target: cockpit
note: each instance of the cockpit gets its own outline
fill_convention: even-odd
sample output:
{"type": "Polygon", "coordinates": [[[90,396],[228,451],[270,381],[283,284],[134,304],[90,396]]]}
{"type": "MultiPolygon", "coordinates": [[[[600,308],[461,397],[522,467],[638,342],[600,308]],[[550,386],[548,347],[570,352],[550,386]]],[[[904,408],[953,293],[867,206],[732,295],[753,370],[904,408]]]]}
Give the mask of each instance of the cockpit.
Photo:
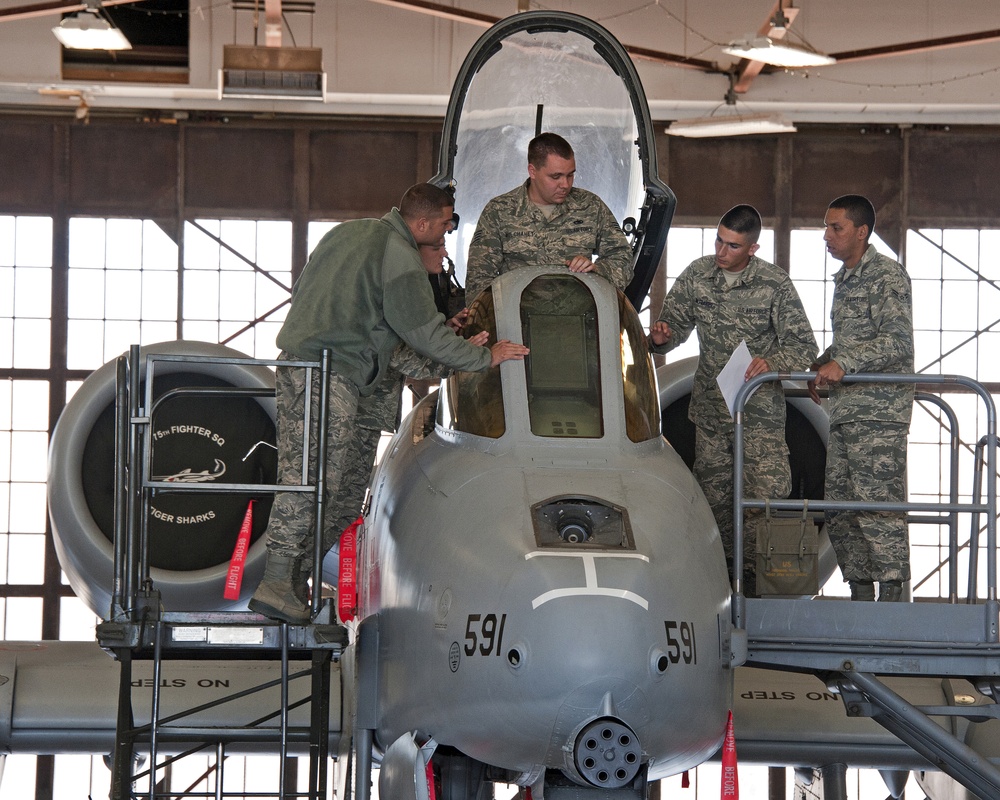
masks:
{"type": "Polygon", "coordinates": [[[584,279],[568,273],[542,273],[527,282],[516,296],[510,280],[502,289],[505,304],[517,297],[516,317],[513,310],[502,311],[510,325],[506,332],[498,324],[496,288],[485,290],[471,306],[465,336],[489,330],[491,343],[517,335],[531,351],[523,362],[510,362],[513,381],[505,396],[503,370],[498,366],[481,373],[459,372],[447,380],[438,421],[444,428],[496,439],[504,435],[511,423],[505,401],[516,391],[524,393],[511,404],[527,408],[527,429],[534,436],[549,439],[603,439],[613,418],[624,421],[625,435],[634,443],[659,437],[659,407],[655,376],[641,323],[627,298],[596,275],[584,279]]]}

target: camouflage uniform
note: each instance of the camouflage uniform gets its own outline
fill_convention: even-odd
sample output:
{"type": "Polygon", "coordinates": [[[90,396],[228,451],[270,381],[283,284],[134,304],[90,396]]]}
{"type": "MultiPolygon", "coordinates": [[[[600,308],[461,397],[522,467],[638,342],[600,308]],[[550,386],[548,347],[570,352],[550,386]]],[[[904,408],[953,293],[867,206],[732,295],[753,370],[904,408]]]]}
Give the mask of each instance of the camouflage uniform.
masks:
{"type": "Polygon", "coordinates": [[[354,424],[355,428],[341,467],[342,477],[331,510],[334,526],[324,534],[325,550],[329,550],[336,542],[341,532],[357,519],[362,509],[365,493],[370,480],[382,431],[392,433],[396,431],[400,422],[401,396],[406,378],[425,380],[444,378],[450,373],[449,369],[420,355],[402,344],[394,351],[388,372],[382,382],[370,396],[359,398],[354,424]]]}
{"type": "MultiPolygon", "coordinates": [[[[401,413],[401,398],[407,379],[428,383],[446,377],[452,371],[404,345],[400,344],[394,350],[382,381],[369,397],[359,397],[354,423],[355,429],[351,437],[341,465],[341,476],[336,494],[328,507],[330,511],[324,530],[324,553],[332,548],[343,531],[358,518],[363,509],[365,495],[370,481],[382,432],[394,433],[399,425],[401,413]]],[[[454,281],[450,272],[428,275],[437,309],[448,318],[453,317],[464,306],[464,291],[454,281]]],[[[308,560],[311,570],[311,555],[308,560]]]]}
{"type": "Polygon", "coordinates": [[[622,290],[632,279],[632,250],[613,214],[598,196],[588,191],[574,187],[563,203],[555,205],[552,219],[547,219],[538,206],[528,199],[528,181],[519,187],[488,202],[479,219],[470,247],[466,280],[467,297],[473,299],[498,276],[512,269],[527,266],[561,265],[575,255],[598,256],[594,271],[622,290]]]}
{"type": "MultiPolygon", "coordinates": [[[[352,382],[331,371],[328,382],[329,392],[327,450],[327,480],[324,519],[324,553],[340,533],[336,499],[339,489],[339,480],[347,452],[358,447],[353,422],[358,407],[358,389],[352,382]]],[[[302,483],[304,426],[303,412],[306,389],[306,372],[304,368],[279,366],[276,370],[276,394],[278,461],[278,480],[280,484],[293,485],[302,483]]],[[[315,497],[309,492],[278,492],[275,497],[267,530],[269,550],[278,555],[312,562],[315,510],[315,497]]],[[[315,466],[318,462],[318,437],[309,434],[309,482],[315,481],[315,466]]],[[[319,378],[317,369],[313,374],[313,385],[310,414],[314,425],[319,415],[319,378]]],[[[279,360],[296,360],[289,355],[281,353],[279,360]]]]}
{"type": "MultiPolygon", "coordinates": [[[[731,564],[733,556],[733,422],[716,378],[742,340],[746,340],[751,355],[766,359],[772,371],[804,370],[817,353],[816,338],[788,273],[754,255],[731,286],[711,255],[693,261],[678,278],[664,300],[658,319],[667,322],[673,334],[666,345],[650,347],[655,352],[665,353],[683,343],[696,327],[701,351],[692,389],[689,417],[696,427],[694,472],[715,514],[727,559],[731,564]]],[[[784,434],[785,402],[780,382],[763,383],[746,404],[744,419],[744,498],[786,498],[791,490],[790,468],[784,434]]],[[[744,534],[744,562],[749,594],[752,590],[755,564],[754,514],[748,514],[744,534]]]]}
{"type": "MultiPolygon", "coordinates": [[[[323,348],[331,350],[331,362],[324,523],[324,553],[343,529],[342,519],[354,520],[363,495],[381,428],[359,428],[356,413],[374,403],[373,416],[385,413],[380,403],[390,403],[394,421],[398,414],[400,384],[398,367],[412,372],[411,361],[425,364],[431,357],[454,368],[476,371],[490,367],[490,349],[471,345],[447,329],[435,303],[413,236],[396,208],[379,220],[357,220],[338,225],[320,241],[294,288],[292,306],[277,339],[282,360],[317,360],[323,348]],[[406,355],[401,340],[414,348],[406,355]]],[[[277,367],[276,374],[278,481],[283,484],[302,483],[303,401],[306,381],[304,368],[277,367]]],[[[312,564],[315,498],[307,492],[277,492],[267,528],[268,553],[312,564]]],[[[314,479],[318,447],[315,436],[310,436],[310,481],[314,479]]],[[[318,387],[313,393],[313,419],[318,418],[318,387]]]]}
{"type": "MultiPolygon", "coordinates": [[[[327,486],[323,532],[323,554],[338,542],[340,534],[360,515],[382,431],[395,432],[400,421],[400,408],[404,377],[428,379],[445,377],[451,370],[400,344],[394,352],[384,379],[370,396],[360,398],[354,393],[354,403],[334,402],[334,397],[342,398],[344,389],[338,376],[331,376],[327,470],[327,486]]],[[[279,429],[279,483],[298,483],[302,465],[302,420],[298,412],[303,408],[303,394],[305,390],[305,370],[279,367],[276,377],[279,429]],[[290,425],[280,423],[293,417],[298,418],[290,425]],[[295,413],[289,415],[288,408],[295,408],[295,413]]],[[[313,520],[314,498],[308,493],[279,493],[275,500],[283,505],[277,514],[272,513],[268,531],[274,542],[276,554],[303,558],[307,572],[313,568],[312,531],[303,532],[300,525],[288,523],[299,516],[313,520]]],[[[314,437],[310,443],[310,475],[315,476],[317,445],[314,437]]],[[[319,419],[318,382],[313,397],[312,420],[319,419]]]]}
{"type": "MultiPolygon", "coordinates": [[[[827,405],[830,421],[825,490],[826,499],[872,502],[905,502],[907,497],[905,473],[907,437],[914,392],[912,384],[832,384],[827,405]]],[[[831,312],[833,344],[817,359],[820,366],[834,359],[846,373],[912,373],[914,364],[911,283],[902,265],[869,246],[860,262],[852,271],[842,267],[834,276],[835,288],[831,312]]],[[[827,529],[846,581],[905,581],[910,578],[908,532],[904,513],[841,512],[827,514],[827,529]]]]}

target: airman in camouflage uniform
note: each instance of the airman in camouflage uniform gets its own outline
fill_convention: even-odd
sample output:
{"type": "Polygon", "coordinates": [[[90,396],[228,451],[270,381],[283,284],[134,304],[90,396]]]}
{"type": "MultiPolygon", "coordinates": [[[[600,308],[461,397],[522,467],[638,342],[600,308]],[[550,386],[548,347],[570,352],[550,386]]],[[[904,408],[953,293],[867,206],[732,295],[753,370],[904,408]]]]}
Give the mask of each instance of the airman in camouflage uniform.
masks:
{"type": "MultiPolygon", "coordinates": [[[[824,497],[831,500],[858,500],[866,502],[906,502],[906,440],[914,397],[912,384],[842,384],[843,375],[862,372],[913,373],[914,361],[911,284],[903,266],[868,244],[875,222],[874,206],[864,197],[849,194],[832,202],[825,217],[825,239],[830,254],[844,264],[834,277],[835,286],[831,313],[833,342],[813,366],[819,371],[814,386],[829,386],[830,429],[824,497]]],[[[910,578],[908,530],[904,512],[827,512],[827,529],[844,577],[850,583],[852,599],[875,600],[874,582],[879,582],[879,601],[902,600],[902,583],[910,578]]]]}
{"type": "MultiPolygon", "coordinates": [[[[284,360],[318,361],[324,349],[331,353],[327,458],[327,488],[330,513],[334,515],[345,459],[352,446],[359,398],[371,396],[385,377],[397,345],[402,341],[429,358],[456,369],[479,371],[527,353],[525,347],[501,340],[488,349],[453,335],[436,309],[417,246],[440,245],[452,224],[453,202],[447,192],[429,184],[419,184],[407,190],[398,208],[381,218],[345,222],[329,232],[318,245],[294,287],[291,308],[276,340],[284,360]]],[[[302,624],[310,620],[309,606],[304,603],[306,570],[314,545],[314,499],[308,493],[294,491],[277,493],[268,525],[265,573],[250,602],[250,608],[275,619],[302,624]]],[[[316,465],[318,445],[304,428],[303,403],[306,382],[304,368],[279,366],[276,371],[276,402],[279,483],[302,484],[302,448],[304,439],[310,440],[310,462],[316,465]]],[[[318,412],[318,393],[313,394],[314,407],[318,412]]],[[[336,516],[324,521],[336,525],[336,516]]]]}
{"type": "MultiPolygon", "coordinates": [[[[370,396],[359,398],[355,419],[356,432],[345,455],[338,492],[332,503],[333,526],[324,531],[324,552],[333,547],[342,531],[355,521],[361,512],[382,432],[395,433],[400,422],[402,393],[407,382],[415,380],[420,388],[448,376],[452,370],[418,353],[405,345],[401,344],[393,351],[385,377],[370,396]]],[[[433,291],[436,309],[448,318],[446,325],[458,334],[468,311],[459,304],[451,274],[442,266],[447,253],[443,244],[439,246],[421,245],[419,251],[433,291]]]]}
{"type": "MultiPolygon", "coordinates": [[[[352,452],[363,446],[356,434],[352,421],[357,411],[359,398],[357,387],[340,375],[330,374],[329,385],[327,452],[327,481],[323,521],[324,551],[335,542],[341,530],[336,499],[340,490],[338,476],[342,475],[352,452]]],[[[296,622],[308,618],[306,581],[311,571],[313,556],[311,531],[303,531],[303,514],[311,528],[315,498],[308,494],[278,493],[275,498],[267,529],[269,563],[276,557],[288,559],[293,564],[292,585],[301,607],[296,622]]],[[[279,484],[292,485],[303,483],[303,442],[307,438],[302,413],[307,386],[305,369],[280,366],[276,368],[276,433],[279,449],[277,478],[279,484]]],[[[319,371],[313,370],[310,415],[312,421],[319,420],[319,371]]],[[[318,437],[308,434],[309,481],[315,480],[315,466],[318,462],[318,437]]],[[[280,361],[295,361],[296,357],[284,352],[279,355],[280,361]]],[[[290,614],[295,609],[277,608],[290,614]]],[[[261,608],[261,612],[271,616],[267,609],[261,608]]],[[[275,602],[267,602],[269,608],[275,606],[275,602]]],[[[251,599],[251,609],[257,604],[251,599]]]]}
{"type": "MultiPolygon", "coordinates": [[[[683,343],[697,328],[700,354],[691,395],[689,417],[696,427],[694,473],[714,512],[732,576],[733,544],[733,421],[716,379],[741,341],[745,340],[753,359],[746,372],[745,380],[765,372],[803,370],[813,359],[818,349],[813,331],[792,282],[785,271],[755,256],[761,225],[759,214],[751,206],[737,205],[721,219],[716,242],[716,255],[698,258],[685,269],[668,292],[658,319],[650,328],[651,351],[663,354],[683,343]]],[[[785,498],[791,491],[791,481],[787,447],[784,436],[785,402],[781,385],[773,381],[761,385],[746,404],[744,440],[744,498],[785,498]]],[[[744,530],[744,571],[746,595],[755,595],[755,521],[761,513],[749,512],[744,530]]]]}
{"type": "MultiPolygon", "coordinates": [[[[329,428],[327,440],[327,488],[323,519],[323,553],[336,545],[341,533],[360,515],[382,431],[394,432],[399,425],[400,405],[404,376],[421,379],[440,378],[449,374],[449,369],[400,344],[393,353],[384,379],[368,397],[357,397],[354,403],[353,421],[345,431],[343,421],[350,418],[352,405],[342,392],[334,392],[332,380],[329,408],[329,428]]],[[[307,581],[313,574],[313,551],[308,542],[300,542],[301,526],[286,514],[272,515],[268,523],[268,534],[276,549],[289,544],[288,555],[295,559],[296,571],[292,587],[304,607],[309,605],[307,581]]],[[[279,460],[279,484],[299,484],[302,473],[302,418],[289,419],[289,415],[278,415],[278,438],[291,454],[279,460]]],[[[305,389],[305,369],[278,369],[275,380],[277,402],[284,408],[303,408],[305,389]]],[[[309,443],[310,484],[316,480],[315,466],[318,462],[319,442],[314,435],[309,443]]],[[[313,379],[310,414],[313,420],[319,419],[319,373],[313,379]]],[[[291,360],[287,353],[283,353],[278,360],[291,360]]]]}
{"type": "MultiPolygon", "coordinates": [[[[441,379],[451,373],[450,369],[419,354],[401,343],[394,352],[384,379],[368,397],[360,397],[356,407],[352,434],[348,439],[340,466],[340,476],[335,493],[328,495],[324,521],[323,553],[329,551],[337,542],[341,533],[360,516],[371,476],[382,431],[394,433],[400,423],[401,395],[406,377],[421,380],[441,379]]],[[[312,572],[313,559],[311,551],[303,559],[302,568],[307,576],[312,572]]]]}
{"type": "Polygon", "coordinates": [[[518,188],[490,200],[483,210],[470,246],[466,280],[467,297],[472,300],[498,276],[513,269],[525,266],[566,265],[573,272],[596,272],[623,290],[632,279],[632,250],[614,215],[597,195],[573,186],[576,167],[572,148],[566,140],[554,133],[542,133],[531,141],[528,150],[528,180],[518,188]]]}

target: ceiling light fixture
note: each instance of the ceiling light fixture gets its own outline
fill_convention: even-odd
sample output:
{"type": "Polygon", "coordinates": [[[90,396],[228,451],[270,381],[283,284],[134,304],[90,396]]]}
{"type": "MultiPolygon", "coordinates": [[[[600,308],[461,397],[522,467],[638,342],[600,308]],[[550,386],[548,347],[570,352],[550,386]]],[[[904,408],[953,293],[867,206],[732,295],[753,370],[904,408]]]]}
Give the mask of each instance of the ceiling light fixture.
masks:
{"type": "Polygon", "coordinates": [[[674,121],[664,131],[669,135],[697,138],[760,134],[789,133],[797,131],[796,127],[780,114],[727,114],[674,121]]]}
{"type": "Polygon", "coordinates": [[[836,63],[836,59],[814,51],[788,44],[776,42],[765,36],[758,36],[733,42],[722,49],[724,53],[752,61],[756,61],[787,68],[798,68],[824,66],[836,63]]]}
{"type": "Polygon", "coordinates": [[[63,18],[59,25],[51,29],[53,33],[63,46],[69,49],[100,50],[130,50],[132,46],[122,31],[100,15],[100,7],[97,3],[75,14],[63,18]]]}

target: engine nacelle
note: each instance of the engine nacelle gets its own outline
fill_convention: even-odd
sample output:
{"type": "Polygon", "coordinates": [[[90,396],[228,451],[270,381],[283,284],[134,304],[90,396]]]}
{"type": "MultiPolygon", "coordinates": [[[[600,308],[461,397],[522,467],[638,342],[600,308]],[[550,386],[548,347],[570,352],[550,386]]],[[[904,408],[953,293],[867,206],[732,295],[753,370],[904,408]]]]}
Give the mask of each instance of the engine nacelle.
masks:
{"type": "MultiPolygon", "coordinates": [[[[65,407],[52,436],[49,455],[48,502],[56,552],[75,592],[95,613],[106,617],[110,608],[113,568],[114,434],[117,361],[110,361],[90,375],[65,407]]],[[[244,608],[262,573],[265,555],[263,538],[272,498],[269,494],[170,493],[153,496],[148,519],[151,577],[166,610],[220,610],[244,608]],[[241,596],[236,602],[222,598],[229,561],[250,499],[254,499],[252,543],[246,558],[241,596]]],[[[274,447],[256,446],[260,441],[274,445],[274,397],[242,398],[183,396],[167,400],[151,419],[152,479],[194,484],[222,480],[228,483],[276,483],[276,461],[274,447]]],[[[154,373],[154,399],[175,387],[222,386],[274,389],[274,373],[265,366],[195,362],[157,362],[154,373]]],[[[245,355],[222,345],[193,341],[174,341],[141,348],[140,379],[144,388],[147,353],[246,359],[245,355]]]]}

